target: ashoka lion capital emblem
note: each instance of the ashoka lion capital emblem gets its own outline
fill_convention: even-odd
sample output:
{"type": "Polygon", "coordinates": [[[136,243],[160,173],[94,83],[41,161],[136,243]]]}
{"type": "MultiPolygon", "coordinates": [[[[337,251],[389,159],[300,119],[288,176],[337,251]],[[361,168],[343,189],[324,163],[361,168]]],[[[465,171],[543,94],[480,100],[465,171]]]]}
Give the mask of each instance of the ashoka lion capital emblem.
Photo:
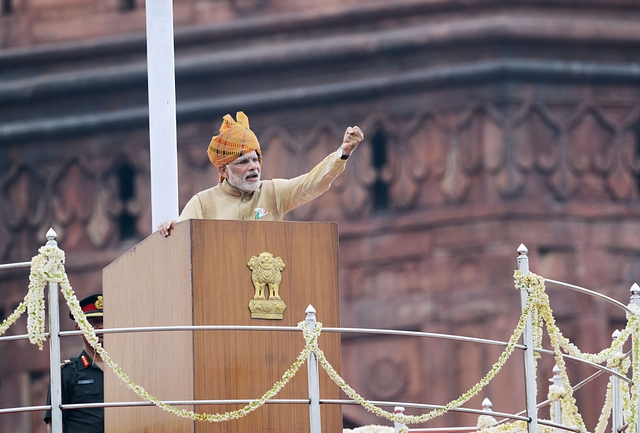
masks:
{"type": "Polygon", "coordinates": [[[256,256],[252,256],[247,265],[252,271],[252,281],[255,291],[253,299],[248,303],[252,318],[273,319],[282,319],[286,306],[279,296],[279,290],[282,276],[281,271],[285,268],[285,264],[280,257],[274,257],[270,252],[263,252],[256,256]],[[268,292],[269,298],[265,297],[268,292]]]}

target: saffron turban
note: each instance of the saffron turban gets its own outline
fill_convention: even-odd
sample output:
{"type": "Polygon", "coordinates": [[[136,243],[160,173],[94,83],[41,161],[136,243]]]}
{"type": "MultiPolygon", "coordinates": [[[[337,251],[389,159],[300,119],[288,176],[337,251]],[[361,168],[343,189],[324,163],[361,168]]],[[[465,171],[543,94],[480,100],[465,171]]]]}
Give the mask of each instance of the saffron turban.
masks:
{"type": "Polygon", "coordinates": [[[241,156],[255,150],[258,156],[260,165],[262,163],[262,159],[259,142],[255,134],[251,131],[248,118],[243,111],[239,111],[236,115],[236,120],[229,114],[225,115],[218,135],[214,136],[209,144],[207,153],[212,164],[218,169],[232,162],[241,156]]]}

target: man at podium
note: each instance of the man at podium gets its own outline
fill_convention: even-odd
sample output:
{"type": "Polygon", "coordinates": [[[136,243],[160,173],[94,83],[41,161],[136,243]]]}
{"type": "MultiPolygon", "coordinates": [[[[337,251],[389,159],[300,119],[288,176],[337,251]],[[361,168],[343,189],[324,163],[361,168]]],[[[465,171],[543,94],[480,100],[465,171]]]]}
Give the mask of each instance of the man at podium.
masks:
{"type": "MultiPolygon", "coordinates": [[[[219,184],[209,189],[199,192],[189,200],[179,217],[179,221],[190,219],[213,219],[242,220],[255,219],[281,221],[286,213],[318,197],[329,189],[334,179],[341,174],[350,155],[364,138],[363,131],[357,126],[347,128],[341,146],[307,173],[292,179],[260,180],[262,156],[258,139],[250,128],[248,117],[241,111],[236,114],[236,121],[229,113],[224,118],[218,135],[212,138],[207,151],[210,161],[219,170],[219,184]]],[[[158,231],[165,237],[169,235],[175,221],[170,220],[158,225],[158,231]]]]}

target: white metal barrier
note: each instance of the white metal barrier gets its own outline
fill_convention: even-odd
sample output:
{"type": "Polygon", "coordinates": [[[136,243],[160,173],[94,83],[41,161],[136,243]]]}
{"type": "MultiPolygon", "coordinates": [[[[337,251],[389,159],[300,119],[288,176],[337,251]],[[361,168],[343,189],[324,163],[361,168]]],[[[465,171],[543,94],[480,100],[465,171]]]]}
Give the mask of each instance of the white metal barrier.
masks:
{"type": "MultiPolygon", "coordinates": [[[[510,420],[526,421],[530,433],[538,433],[538,424],[556,428],[558,432],[563,431],[580,432],[577,428],[563,425],[561,405],[558,400],[537,403],[535,382],[534,345],[531,317],[528,317],[522,337],[524,343],[514,347],[524,352],[524,369],[526,410],[520,413],[512,414],[493,411],[491,402],[485,398],[482,409],[454,408],[447,410],[475,414],[480,417],[501,418],[497,425],[510,420]],[[538,408],[551,403],[553,418],[548,421],[538,419],[538,408]]],[[[58,296],[58,283],[49,282],[49,330],[51,405],[7,408],[0,408],[0,414],[52,410],[52,433],[62,433],[62,411],[81,408],[100,407],[151,406],[151,402],[107,402],[100,404],[62,404],[60,362],[60,337],[80,335],[81,331],[60,332],[58,296]]],[[[320,404],[331,404],[350,405],[356,403],[351,400],[336,400],[322,399],[320,395],[318,360],[314,352],[310,352],[307,358],[309,398],[302,400],[269,399],[268,404],[308,404],[310,412],[310,433],[321,433],[320,404]]],[[[573,387],[574,391],[602,374],[609,374],[611,383],[612,398],[611,433],[619,433],[628,429],[629,425],[624,424],[623,407],[619,390],[621,381],[631,382],[629,378],[621,372],[619,367],[610,368],[597,364],[574,358],[569,355],[563,357],[592,365],[598,372],[573,387]]],[[[402,336],[439,339],[499,346],[507,346],[506,342],[453,335],[406,331],[354,328],[323,328],[321,332],[331,332],[402,336]]],[[[220,331],[247,330],[277,332],[300,332],[298,327],[226,326],[171,326],[107,329],[96,331],[100,333],[117,333],[194,330],[220,331]]],[[[408,431],[413,432],[465,432],[478,430],[485,426],[477,426],[442,428],[422,428],[410,429],[402,422],[394,421],[394,432],[408,431]]],[[[633,313],[629,307],[611,298],[584,288],[557,281],[545,279],[545,282],[557,285],[605,300],[620,308],[629,314],[633,313]]],[[[444,406],[403,402],[373,401],[374,405],[381,407],[394,407],[394,413],[402,415],[406,408],[433,410],[444,406]]],[[[173,401],[165,403],[177,406],[199,404],[213,405],[218,404],[243,403],[249,404],[254,400],[199,400],[195,401],[173,401]]],[[[518,269],[525,275],[530,274],[526,247],[522,244],[518,249],[519,255],[517,262],[518,269]]],[[[310,305],[305,312],[305,324],[311,332],[316,328],[315,309],[310,305]]],[[[640,288],[635,283],[631,289],[631,304],[640,305],[640,288]]],[[[556,365],[551,379],[552,387],[561,387],[560,370],[556,365]]],[[[0,265],[0,270],[30,266],[30,261],[10,264],[0,265]]],[[[47,233],[47,246],[57,247],[55,231],[51,230],[47,233]]],[[[22,339],[28,339],[27,335],[0,336],[0,342],[22,339]]],[[[523,311],[527,302],[527,292],[521,290],[521,300],[523,311]]],[[[535,352],[554,355],[550,351],[536,348],[535,352]]],[[[634,425],[635,433],[639,433],[638,427],[634,425]]],[[[619,336],[618,332],[613,335],[614,340],[619,336]]]]}

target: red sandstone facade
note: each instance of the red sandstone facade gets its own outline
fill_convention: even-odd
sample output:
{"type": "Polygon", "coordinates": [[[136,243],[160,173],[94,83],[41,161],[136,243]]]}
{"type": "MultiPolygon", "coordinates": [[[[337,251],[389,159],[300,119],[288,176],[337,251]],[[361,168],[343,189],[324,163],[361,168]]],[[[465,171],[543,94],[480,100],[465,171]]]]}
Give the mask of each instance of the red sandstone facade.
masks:
{"type": "MultiPolygon", "coordinates": [[[[629,286],[640,280],[639,166],[640,162],[640,3],[631,0],[479,1],[307,2],[268,0],[175,1],[178,138],[181,206],[197,191],[213,185],[217,177],[206,156],[206,146],[224,114],[244,109],[261,141],[265,154],[264,177],[290,177],[305,171],[338,145],[345,126],[359,124],[367,137],[327,195],[293,213],[291,219],[339,221],[342,326],[419,330],[507,340],[519,317],[519,295],[511,284],[518,244],[529,247],[532,272],[594,289],[627,303],[629,286]]],[[[101,290],[101,268],[151,233],[144,12],[139,2],[99,1],[3,0],[0,32],[0,262],[27,261],[36,253],[49,226],[57,230],[72,286],[81,296],[101,290]]],[[[343,340],[343,372],[347,382],[368,399],[444,404],[464,392],[490,369],[500,350],[430,340],[348,337],[343,340]]],[[[48,355],[21,341],[0,346],[0,407],[45,404],[48,355]]],[[[564,333],[584,351],[596,351],[608,345],[612,331],[625,325],[621,312],[577,294],[550,290],[554,311],[564,333]]],[[[496,411],[514,412],[525,406],[517,358],[471,406],[479,409],[481,398],[490,397],[496,411]]],[[[27,292],[27,270],[0,272],[0,320],[9,315],[27,292]]],[[[0,415],[0,431],[42,432],[41,414],[0,415]]],[[[577,396],[590,429],[594,428],[604,395],[604,381],[577,396]]],[[[356,407],[344,407],[345,420],[356,425],[382,422],[356,407]]],[[[474,425],[475,417],[450,414],[428,425],[474,425]]],[[[547,358],[540,364],[539,400],[543,400],[552,365],[547,358]]],[[[63,356],[74,356],[80,345],[66,338],[63,356]]],[[[572,380],[578,381],[591,372],[570,365],[572,380]]],[[[8,333],[25,333],[26,318],[8,333]]],[[[63,329],[72,327],[63,306],[63,329]]]]}

